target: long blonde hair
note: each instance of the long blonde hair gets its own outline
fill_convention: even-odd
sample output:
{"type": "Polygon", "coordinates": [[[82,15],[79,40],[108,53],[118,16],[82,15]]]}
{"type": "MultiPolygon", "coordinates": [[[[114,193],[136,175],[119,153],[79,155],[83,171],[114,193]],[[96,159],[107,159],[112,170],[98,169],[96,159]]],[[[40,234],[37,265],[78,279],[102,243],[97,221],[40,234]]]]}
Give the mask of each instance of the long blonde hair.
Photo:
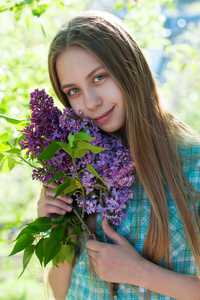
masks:
{"type": "Polygon", "coordinates": [[[195,257],[197,265],[200,271],[200,223],[194,201],[196,199],[200,200],[200,196],[194,189],[182,171],[177,145],[191,141],[199,143],[200,137],[194,133],[183,123],[179,121],[162,107],[155,81],[145,58],[136,42],[119,19],[108,13],[89,11],[81,14],[64,24],[54,39],[51,45],[48,59],[50,79],[55,92],[59,99],[65,106],[69,106],[67,96],[62,92],[56,71],[56,61],[61,52],[73,45],[78,45],[87,49],[92,52],[100,59],[119,85],[124,94],[127,114],[126,121],[126,136],[135,164],[137,174],[151,202],[151,209],[149,226],[143,249],[143,255],[157,264],[164,257],[168,268],[171,269],[169,254],[169,230],[168,209],[165,191],[165,187],[168,186],[185,229],[190,245],[195,257]],[[192,205],[194,213],[190,210],[192,205]],[[188,198],[191,198],[191,205],[188,198]]]}

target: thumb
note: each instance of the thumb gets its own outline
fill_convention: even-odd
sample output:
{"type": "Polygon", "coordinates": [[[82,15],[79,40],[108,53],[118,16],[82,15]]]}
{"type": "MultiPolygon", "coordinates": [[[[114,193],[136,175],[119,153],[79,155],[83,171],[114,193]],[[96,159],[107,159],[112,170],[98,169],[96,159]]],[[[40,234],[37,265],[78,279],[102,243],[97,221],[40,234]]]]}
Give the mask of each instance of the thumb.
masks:
{"type": "Polygon", "coordinates": [[[108,223],[106,219],[103,219],[102,222],[102,228],[105,234],[116,244],[123,244],[127,242],[127,240],[122,236],[115,231],[108,223]]]}

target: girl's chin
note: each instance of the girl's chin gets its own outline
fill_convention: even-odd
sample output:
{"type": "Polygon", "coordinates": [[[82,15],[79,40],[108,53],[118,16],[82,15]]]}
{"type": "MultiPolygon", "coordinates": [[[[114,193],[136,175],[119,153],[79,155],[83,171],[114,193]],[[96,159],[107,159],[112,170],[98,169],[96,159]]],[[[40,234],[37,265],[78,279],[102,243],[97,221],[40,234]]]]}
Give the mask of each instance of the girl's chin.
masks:
{"type": "Polygon", "coordinates": [[[99,126],[97,125],[99,128],[105,132],[110,133],[122,134],[123,133],[124,135],[125,131],[123,129],[124,126],[123,125],[121,126],[99,126]]]}

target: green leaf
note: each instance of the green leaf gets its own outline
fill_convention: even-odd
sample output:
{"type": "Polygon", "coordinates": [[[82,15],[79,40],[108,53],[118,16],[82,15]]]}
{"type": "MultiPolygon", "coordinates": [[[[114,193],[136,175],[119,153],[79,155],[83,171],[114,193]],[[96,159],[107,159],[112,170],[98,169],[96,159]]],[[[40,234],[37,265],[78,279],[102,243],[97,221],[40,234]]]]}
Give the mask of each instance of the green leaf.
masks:
{"type": "Polygon", "coordinates": [[[63,191],[63,194],[66,195],[67,195],[67,194],[71,196],[71,192],[72,193],[77,190],[79,189],[80,185],[76,178],[70,176],[66,177],[63,183],[63,184],[66,183],[69,185],[67,186],[66,187],[63,191]]]}
{"type": "Polygon", "coordinates": [[[56,152],[62,148],[57,142],[54,142],[49,145],[38,155],[36,157],[43,160],[49,160],[53,158],[53,157],[56,153],[56,152]]]}
{"type": "Polygon", "coordinates": [[[33,2],[35,0],[22,0],[22,3],[25,4],[29,4],[33,2]]]}
{"type": "Polygon", "coordinates": [[[134,7],[133,6],[132,3],[129,2],[126,6],[127,9],[130,10],[134,7]]]}
{"type": "Polygon", "coordinates": [[[75,151],[74,156],[74,158],[81,158],[86,155],[86,154],[88,150],[89,149],[77,149],[79,150],[75,151]]]}
{"type": "Polygon", "coordinates": [[[24,250],[23,261],[23,269],[21,273],[18,278],[20,278],[24,272],[27,266],[28,265],[33,254],[35,249],[35,245],[31,245],[24,250]]]}
{"type": "Polygon", "coordinates": [[[21,236],[17,241],[12,251],[9,255],[10,256],[11,256],[23,250],[29,246],[34,242],[35,238],[30,234],[25,234],[21,236]]]}
{"type": "Polygon", "coordinates": [[[40,262],[41,265],[41,267],[44,259],[44,246],[47,239],[41,238],[37,244],[36,245],[35,249],[35,253],[37,257],[40,262]]]}
{"type": "Polygon", "coordinates": [[[81,235],[82,231],[80,226],[76,226],[73,230],[73,234],[76,236],[81,235]]]}
{"type": "Polygon", "coordinates": [[[0,154],[0,161],[4,161],[3,160],[5,157],[6,156],[1,153],[0,154]]]}
{"type": "MultiPolygon", "coordinates": [[[[30,153],[30,159],[33,160],[34,160],[35,156],[36,157],[34,153],[30,153]]],[[[39,161],[36,162],[41,163],[39,161]]],[[[41,165],[43,166],[42,163],[41,165]]]]}
{"type": "Polygon", "coordinates": [[[106,191],[107,189],[108,188],[100,184],[95,184],[92,186],[102,188],[106,191]]]}
{"type": "Polygon", "coordinates": [[[32,21],[29,15],[26,15],[25,19],[25,23],[27,28],[30,29],[32,22],[30,21],[32,21]]]}
{"type": "Polygon", "coordinates": [[[10,146],[5,142],[1,142],[0,145],[0,153],[5,151],[6,150],[10,148],[10,146]]]}
{"type": "MultiPolygon", "coordinates": [[[[45,25],[42,19],[41,18],[40,16],[39,18],[41,27],[43,34],[45,38],[47,37],[45,25]]],[[[42,13],[43,13],[43,12],[42,11],[42,13]]]]}
{"type": "Polygon", "coordinates": [[[63,193],[63,191],[71,184],[69,182],[65,182],[61,184],[53,190],[56,191],[56,193],[53,198],[52,200],[53,200],[57,197],[63,193]]]}
{"type": "Polygon", "coordinates": [[[109,189],[107,185],[106,186],[104,185],[98,184],[94,184],[93,187],[95,187],[102,188],[105,194],[104,197],[106,197],[109,193],[109,189]]]}
{"type": "Polygon", "coordinates": [[[61,142],[54,142],[57,144],[60,146],[61,146],[61,148],[71,156],[72,156],[72,149],[70,147],[69,143],[61,142]]]}
{"type": "Polygon", "coordinates": [[[62,245],[60,250],[58,254],[54,257],[53,262],[53,266],[55,266],[59,264],[61,261],[62,263],[63,264],[66,259],[71,266],[71,264],[75,254],[75,249],[73,245],[69,244],[65,244],[63,245],[62,245]]]}
{"type": "Polygon", "coordinates": [[[40,217],[38,218],[32,222],[27,224],[28,227],[34,228],[34,227],[38,229],[39,232],[45,232],[52,228],[52,223],[51,218],[47,217],[40,217]]]}
{"type": "Polygon", "coordinates": [[[79,141],[78,143],[77,141],[77,147],[80,149],[86,149],[91,151],[92,153],[97,154],[105,150],[108,150],[108,148],[103,148],[95,146],[87,142],[83,141],[79,141]]]}
{"type": "Polygon", "coordinates": [[[183,63],[181,67],[180,72],[183,72],[184,68],[185,69],[188,64],[186,61],[185,63],[183,63]]]}
{"type": "Polygon", "coordinates": [[[5,133],[0,135],[0,140],[7,141],[8,141],[9,136],[8,133],[5,133]]]}
{"type": "Polygon", "coordinates": [[[64,215],[59,215],[56,219],[56,221],[53,221],[53,224],[59,225],[58,224],[63,222],[64,215]]]}
{"type": "Polygon", "coordinates": [[[125,3],[122,1],[118,1],[115,6],[115,9],[118,10],[123,7],[124,7],[125,3]]]}
{"type": "Polygon", "coordinates": [[[21,148],[21,140],[27,141],[26,140],[25,135],[21,135],[18,139],[18,144],[21,148]]]}
{"type": "Polygon", "coordinates": [[[94,140],[92,139],[96,139],[94,137],[90,137],[89,135],[84,132],[77,132],[74,134],[75,140],[75,141],[84,140],[85,141],[89,141],[87,142],[94,140]]]}
{"type": "Polygon", "coordinates": [[[100,179],[104,184],[105,185],[107,186],[106,182],[102,179],[93,167],[89,164],[87,164],[86,168],[96,177],[100,179]]]}
{"type": "Polygon", "coordinates": [[[70,198],[72,194],[76,191],[77,191],[78,188],[77,185],[71,185],[67,187],[63,192],[64,195],[68,195],[70,198]]]}
{"type": "Polygon", "coordinates": [[[20,119],[12,118],[2,114],[0,114],[0,117],[5,119],[8,123],[15,124],[20,124],[20,123],[25,121],[28,119],[20,119]]]}
{"type": "Polygon", "coordinates": [[[74,147],[74,146],[73,142],[75,137],[73,136],[75,135],[69,135],[68,137],[70,148],[74,147]]]}
{"type": "Polygon", "coordinates": [[[38,234],[40,232],[36,227],[32,226],[31,227],[27,226],[28,227],[23,228],[18,235],[16,239],[16,240],[20,238],[22,235],[27,234],[33,234],[31,235],[38,234]]]}
{"type": "Polygon", "coordinates": [[[66,245],[64,250],[65,250],[66,255],[66,259],[71,266],[75,253],[75,249],[74,245],[69,244],[71,245],[66,245]]]}
{"type": "Polygon", "coordinates": [[[12,124],[13,127],[20,131],[21,130],[25,127],[27,123],[27,119],[20,119],[12,118],[2,114],[0,114],[0,118],[1,118],[5,119],[8,123],[12,124]]]}
{"type": "Polygon", "coordinates": [[[18,156],[21,152],[21,149],[17,148],[12,148],[8,150],[7,149],[6,153],[17,154],[18,156]]]}
{"type": "Polygon", "coordinates": [[[87,129],[88,126],[86,126],[83,130],[83,131],[81,132],[86,133],[87,129]]]}
{"type": "Polygon", "coordinates": [[[22,11],[22,6],[21,5],[19,6],[14,5],[14,6],[10,9],[14,11],[15,21],[17,21],[17,22],[21,19],[22,11]]]}
{"type": "Polygon", "coordinates": [[[9,172],[14,168],[17,163],[18,165],[18,162],[13,158],[9,156],[5,161],[3,165],[3,167],[1,171],[1,174],[8,172],[9,172]]]}
{"type": "Polygon", "coordinates": [[[65,230],[65,226],[62,226],[61,225],[54,227],[51,231],[50,236],[53,240],[57,241],[61,241],[63,237],[65,230]]]}
{"type": "Polygon", "coordinates": [[[48,238],[45,246],[44,253],[44,266],[46,266],[49,262],[50,261],[58,254],[61,248],[61,243],[54,240],[50,238],[48,238]]]}
{"type": "Polygon", "coordinates": [[[195,58],[197,55],[197,54],[194,48],[191,48],[189,52],[192,58],[195,59],[195,58]]]}
{"type": "Polygon", "coordinates": [[[33,9],[32,8],[32,13],[33,15],[38,17],[38,18],[45,12],[49,5],[42,4],[44,5],[39,5],[33,9]]]}
{"type": "Polygon", "coordinates": [[[61,172],[57,173],[47,184],[48,185],[53,182],[59,178],[61,178],[65,176],[65,173],[61,172]]]}

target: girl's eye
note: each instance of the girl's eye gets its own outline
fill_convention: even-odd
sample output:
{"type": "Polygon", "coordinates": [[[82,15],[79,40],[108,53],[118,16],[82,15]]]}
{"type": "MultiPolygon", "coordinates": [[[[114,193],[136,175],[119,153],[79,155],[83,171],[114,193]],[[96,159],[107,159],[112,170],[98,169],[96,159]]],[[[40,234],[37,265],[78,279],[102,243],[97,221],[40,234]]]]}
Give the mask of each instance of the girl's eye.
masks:
{"type": "Polygon", "coordinates": [[[94,79],[95,84],[96,83],[100,81],[105,78],[105,75],[97,75],[94,79]]]}
{"type": "Polygon", "coordinates": [[[78,88],[74,88],[72,89],[67,92],[67,96],[72,96],[76,94],[78,91],[79,93],[79,89],[78,88]]]}

